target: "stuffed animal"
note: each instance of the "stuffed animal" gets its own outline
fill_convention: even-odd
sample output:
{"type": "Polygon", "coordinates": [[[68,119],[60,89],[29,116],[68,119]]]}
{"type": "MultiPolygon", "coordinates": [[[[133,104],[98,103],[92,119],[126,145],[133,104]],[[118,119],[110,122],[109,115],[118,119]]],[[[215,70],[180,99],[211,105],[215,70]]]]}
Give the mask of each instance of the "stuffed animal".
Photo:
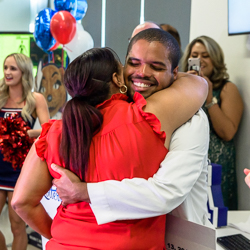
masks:
{"type": "Polygon", "coordinates": [[[50,116],[51,118],[56,119],[56,118],[60,119],[61,117],[61,111],[64,104],[67,100],[67,92],[64,85],[63,81],[64,73],[64,68],[59,68],[58,66],[53,63],[46,64],[45,66],[42,66],[42,63],[40,61],[38,68],[36,80],[36,91],[42,93],[44,96],[47,102],[49,110],[50,116]]]}

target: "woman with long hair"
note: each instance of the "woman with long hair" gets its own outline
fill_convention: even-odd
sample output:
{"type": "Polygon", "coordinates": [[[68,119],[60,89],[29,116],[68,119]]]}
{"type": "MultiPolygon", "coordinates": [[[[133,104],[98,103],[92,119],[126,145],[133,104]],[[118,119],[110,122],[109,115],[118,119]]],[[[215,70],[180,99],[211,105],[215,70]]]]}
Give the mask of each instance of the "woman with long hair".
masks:
{"type": "MultiPolygon", "coordinates": [[[[41,94],[32,92],[33,85],[34,81],[33,76],[33,66],[30,58],[23,54],[15,53],[9,55],[5,58],[3,67],[4,73],[4,77],[0,81],[0,117],[6,118],[14,113],[23,119],[27,123],[30,128],[27,132],[30,137],[36,137],[40,134],[41,130],[32,130],[36,118],[38,117],[40,124],[48,122],[49,118],[49,114],[46,102],[44,98],[41,94]]],[[[11,202],[15,185],[20,173],[22,165],[14,169],[11,163],[3,160],[4,156],[0,152],[0,214],[2,210],[7,200],[8,200],[8,206],[9,216],[13,237],[12,250],[26,250],[27,244],[26,224],[16,213],[11,206],[11,202]]],[[[0,231],[0,249],[7,249],[3,235],[0,231]]]]}
{"type": "MultiPolygon", "coordinates": [[[[221,183],[224,202],[224,205],[231,210],[237,210],[238,201],[237,196],[236,160],[234,140],[235,135],[238,129],[243,112],[243,102],[236,85],[229,80],[229,76],[224,59],[223,51],[217,42],[211,38],[206,36],[200,36],[195,39],[187,46],[181,61],[181,67],[185,73],[188,69],[188,58],[200,58],[201,68],[201,76],[207,80],[209,87],[209,91],[203,108],[208,116],[210,124],[210,139],[209,152],[208,156],[212,163],[216,163],[222,165],[222,179],[221,183]]],[[[196,74],[196,71],[192,70],[187,73],[196,74]]]]}

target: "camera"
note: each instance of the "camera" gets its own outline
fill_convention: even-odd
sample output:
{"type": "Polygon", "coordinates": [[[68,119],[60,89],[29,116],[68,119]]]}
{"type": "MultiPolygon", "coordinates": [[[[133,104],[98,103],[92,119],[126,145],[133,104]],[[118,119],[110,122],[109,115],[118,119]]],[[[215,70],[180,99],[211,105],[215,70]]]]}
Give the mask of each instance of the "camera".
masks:
{"type": "Polygon", "coordinates": [[[200,72],[200,59],[198,58],[189,58],[188,61],[188,71],[194,70],[198,72],[199,74],[200,72]]]}

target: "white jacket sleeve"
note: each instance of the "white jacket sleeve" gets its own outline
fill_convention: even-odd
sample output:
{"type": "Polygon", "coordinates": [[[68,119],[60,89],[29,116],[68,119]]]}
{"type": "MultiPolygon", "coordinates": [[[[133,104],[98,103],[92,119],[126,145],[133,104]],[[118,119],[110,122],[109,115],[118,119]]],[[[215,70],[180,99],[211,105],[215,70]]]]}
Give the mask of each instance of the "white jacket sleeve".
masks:
{"type": "MultiPolygon", "coordinates": [[[[190,194],[196,182],[201,181],[206,187],[206,177],[204,179],[204,174],[206,175],[206,171],[204,171],[204,165],[206,165],[209,140],[209,127],[206,115],[200,110],[194,117],[175,131],[172,135],[169,152],[155,175],[147,180],[141,178],[125,179],[121,181],[116,181],[112,180],[96,183],[88,183],[87,185],[91,203],[91,207],[96,217],[98,224],[101,224],[117,220],[146,218],[160,215],[168,213],[180,205],[190,194]],[[202,180],[198,180],[203,174],[202,180]]],[[[202,195],[206,195],[206,188],[205,186],[202,195]]]]}

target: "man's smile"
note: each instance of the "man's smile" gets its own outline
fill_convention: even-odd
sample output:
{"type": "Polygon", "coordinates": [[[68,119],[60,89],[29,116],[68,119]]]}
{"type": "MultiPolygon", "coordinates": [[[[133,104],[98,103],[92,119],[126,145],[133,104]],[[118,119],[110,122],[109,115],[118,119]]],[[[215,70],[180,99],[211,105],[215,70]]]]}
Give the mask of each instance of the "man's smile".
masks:
{"type": "Polygon", "coordinates": [[[156,86],[157,84],[151,80],[147,79],[139,78],[133,78],[132,76],[131,80],[133,87],[136,91],[143,91],[148,89],[153,86],[156,86]]]}
{"type": "Polygon", "coordinates": [[[140,87],[147,88],[151,86],[150,84],[146,84],[141,82],[133,82],[134,85],[138,87],[140,87]]]}

